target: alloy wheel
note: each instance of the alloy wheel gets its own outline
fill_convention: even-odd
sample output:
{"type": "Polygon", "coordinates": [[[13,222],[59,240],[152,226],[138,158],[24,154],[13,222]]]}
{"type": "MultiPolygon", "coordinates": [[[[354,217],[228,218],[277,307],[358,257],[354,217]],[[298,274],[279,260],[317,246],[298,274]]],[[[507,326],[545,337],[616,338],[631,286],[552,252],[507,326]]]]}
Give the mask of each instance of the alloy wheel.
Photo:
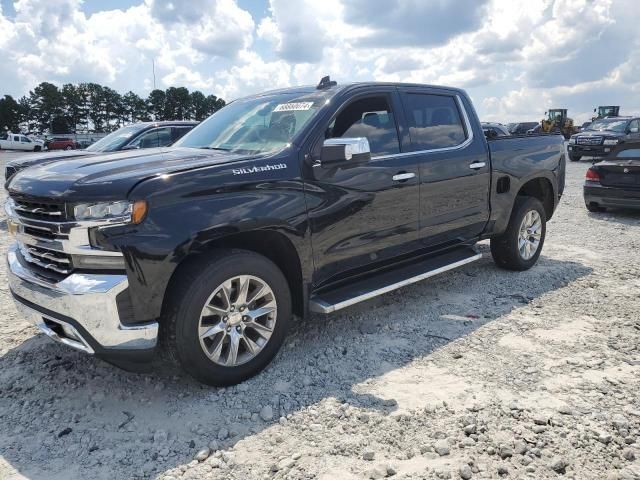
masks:
{"type": "Polygon", "coordinates": [[[221,366],[232,367],[244,364],[256,357],[266,346],[274,330],[277,318],[277,303],[273,291],[265,281],[255,276],[247,275],[239,275],[228,279],[215,289],[203,307],[198,326],[198,333],[201,347],[210,360],[221,366]]]}

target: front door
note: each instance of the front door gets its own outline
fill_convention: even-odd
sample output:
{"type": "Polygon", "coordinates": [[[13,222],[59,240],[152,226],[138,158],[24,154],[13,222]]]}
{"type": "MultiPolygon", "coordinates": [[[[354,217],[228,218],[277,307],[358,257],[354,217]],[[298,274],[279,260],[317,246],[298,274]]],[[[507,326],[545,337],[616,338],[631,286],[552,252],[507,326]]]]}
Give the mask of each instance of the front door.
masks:
{"type": "Polygon", "coordinates": [[[368,92],[366,96],[355,97],[339,106],[331,119],[321,130],[324,134],[315,139],[310,154],[306,157],[305,191],[311,229],[315,268],[314,284],[317,285],[367,270],[377,263],[382,263],[418,247],[418,181],[416,158],[401,151],[398,116],[401,112],[398,95],[395,89],[382,89],[378,92],[368,92]],[[365,164],[352,165],[347,161],[337,165],[321,166],[318,161],[323,140],[330,138],[349,138],[367,137],[371,150],[371,161],[365,164]]]}
{"type": "Polygon", "coordinates": [[[436,91],[413,89],[404,89],[401,93],[410,139],[410,149],[415,152],[415,159],[419,162],[420,182],[420,237],[427,246],[436,248],[445,247],[470,240],[478,236],[483,230],[489,217],[490,165],[482,130],[473,126],[470,121],[472,110],[456,92],[449,94],[440,90],[436,91]]]}

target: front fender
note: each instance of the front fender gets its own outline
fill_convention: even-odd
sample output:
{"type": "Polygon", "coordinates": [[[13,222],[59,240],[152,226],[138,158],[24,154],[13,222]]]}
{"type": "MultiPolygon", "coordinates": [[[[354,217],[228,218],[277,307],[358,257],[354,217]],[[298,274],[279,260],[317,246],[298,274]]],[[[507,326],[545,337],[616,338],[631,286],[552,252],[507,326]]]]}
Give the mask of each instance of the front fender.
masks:
{"type": "Polygon", "coordinates": [[[177,267],[188,257],[206,252],[210,244],[229,236],[247,232],[274,231],[286,236],[296,250],[300,261],[304,282],[312,276],[312,256],[302,180],[288,178],[286,170],[262,171],[257,182],[250,176],[234,176],[227,171],[204,170],[175,175],[173,179],[159,178],[147,181],[134,190],[132,198],[145,198],[150,206],[144,221],[139,226],[112,227],[101,232],[98,241],[102,246],[122,251],[125,257],[130,292],[136,323],[159,318],[167,286],[177,267]]]}

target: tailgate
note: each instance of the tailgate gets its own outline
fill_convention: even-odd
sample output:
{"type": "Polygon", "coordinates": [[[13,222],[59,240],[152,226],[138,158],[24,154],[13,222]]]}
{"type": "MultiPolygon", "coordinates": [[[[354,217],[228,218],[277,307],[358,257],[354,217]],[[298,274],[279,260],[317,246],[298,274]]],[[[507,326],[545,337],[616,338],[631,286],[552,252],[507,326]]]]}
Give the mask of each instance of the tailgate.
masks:
{"type": "Polygon", "coordinates": [[[600,182],[602,186],[625,188],[640,188],[640,160],[633,160],[631,161],[602,163],[596,167],[601,178],[600,182]]]}

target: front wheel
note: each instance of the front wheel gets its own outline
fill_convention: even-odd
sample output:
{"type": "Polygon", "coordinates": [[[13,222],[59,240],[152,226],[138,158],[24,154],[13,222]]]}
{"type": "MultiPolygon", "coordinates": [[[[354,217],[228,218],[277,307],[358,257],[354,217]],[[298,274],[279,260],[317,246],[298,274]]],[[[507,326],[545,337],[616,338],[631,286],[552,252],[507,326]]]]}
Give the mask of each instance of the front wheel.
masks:
{"type": "Polygon", "coordinates": [[[65,147],[65,150],[72,150],[73,147],[70,145],[69,145],[65,147]]]}
{"type": "Polygon", "coordinates": [[[218,253],[206,261],[191,264],[182,271],[174,291],[170,292],[169,304],[163,321],[168,349],[185,371],[201,382],[216,386],[234,385],[255,375],[268,365],[283,343],[292,316],[291,297],[287,281],[278,267],[268,259],[253,252],[238,250],[225,250],[218,253]]]}
{"type": "Polygon", "coordinates": [[[491,252],[495,262],[499,267],[511,270],[522,271],[529,269],[536,263],[541,253],[546,234],[546,214],[542,204],[537,198],[520,196],[516,199],[507,229],[502,235],[492,238],[490,244],[491,252]]]}
{"type": "Polygon", "coordinates": [[[571,162],[576,162],[580,161],[581,157],[580,155],[570,155],[569,157],[571,162]]]}
{"type": "Polygon", "coordinates": [[[35,146],[33,150],[35,152],[39,152],[41,151],[41,147],[39,146],[35,146]]]}

